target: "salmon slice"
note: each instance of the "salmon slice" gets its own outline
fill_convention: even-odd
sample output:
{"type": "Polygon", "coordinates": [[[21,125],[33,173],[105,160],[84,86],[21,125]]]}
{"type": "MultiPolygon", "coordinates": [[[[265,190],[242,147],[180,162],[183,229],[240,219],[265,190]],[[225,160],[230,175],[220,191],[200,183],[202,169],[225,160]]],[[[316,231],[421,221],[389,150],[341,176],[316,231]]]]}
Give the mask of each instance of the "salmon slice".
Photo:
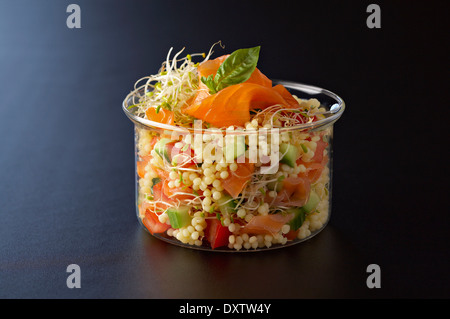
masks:
{"type": "Polygon", "coordinates": [[[162,187],[164,195],[170,200],[177,200],[177,199],[181,201],[186,200],[190,200],[195,199],[196,195],[192,193],[192,189],[185,186],[184,184],[178,187],[171,188],[168,186],[169,180],[170,179],[166,179],[164,182],[163,187],[162,187]]]}
{"type": "Polygon", "coordinates": [[[285,100],[288,104],[289,107],[293,108],[297,108],[300,106],[298,102],[287,89],[283,85],[279,84],[273,87],[273,89],[279,93],[285,100]]]}
{"type": "Polygon", "coordinates": [[[149,107],[146,111],[146,115],[149,120],[165,124],[173,125],[174,123],[174,116],[173,112],[162,108],[161,107],[157,113],[156,108],[152,107],[149,107]]]}
{"type": "Polygon", "coordinates": [[[210,75],[215,75],[218,69],[223,62],[230,55],[224,55],[213,60],[209,60],[201,63],[197,69],[198,75],[199,87],[195,96],[190,104],[197,104],[206,97],[210,96],[209,89],[201,80],[202,77],[207,77],[210,75]]]}
{"type": "Polygon", "coordinates": [[[197,68],[199,76],[199,80],[200,80],[202,76],[208,77],[210,75],[215,75],[217,71],[220,66],[229,56],[230,55],[224,55],[215,59],[206,61],[199,64],[198,68],[197,68]]]}
{"type": "MultiPolygon", "coordinates": [[[[206,61],[201,63],[197,68],[198,74],[199,87],[196,94],[192,100],[187,104],[197,104],[204,99],[210,96],[209,89],[201,80],[202,77],[207,77],[211,75],[215,75],[220,66],[230,55],[224,55],[215,59],[206,61]]],[[[263,74],[259,69],[256,68],[250,77],[245,83],[249,83],[258,84],[269,88],[272,87],[272,81],[263,74]]]]}
{"type": "Polygon", "coordinates": [[[327,155],[324,155],[324,151],[328,145],[328,143],[321,140],[316,142],[317,144],[314,157],[308,162],[304,162],[300,157],[297,161],[297,165],[305,165],[306,171],[298,174],[299,177],[306,178],[311,182],[311,184],[315,183],[320,177],[323,171],[329,160],[327,155]]]}
{"type": "MultiPolygon", "coordinates": [[[[245,110],[242,113],[241,110],[233,111],[229,109],[226,116],[224,118],[223,114],[215,114],[223,104],[227,102],[231,96],[239,87],[235,86],[231,86],[225,89],[224,89],[213,95],[209,95],[198,103],[197,104],[193,104],[184,110],[185,113],[192,116],[205,121],[212,124],[217,127],[233,125],[232,123],[236,122],[244,116],[246,116],[245,110]],[[218,117],[221,116],[220,120],[218,117]]],[[[244,118],[248,121],[250,117],[250,114],[248,114],[248,120],[247,117],[244,118]]]]}
{"type": "Polygon", "coordinates": [[[299,177],[305,178],[309,180],[311,184],[315,183],[320,177],[325,166],[319,163],[309,162],[302,164],[306,167],[306,171],[298,174],[299,177]]]}
{"type": "Polygon", "coordinates": [[[323,171],[328,162],[328,156],[324,156],[322,157],[322,161],[321,163],[313,162],[304,162],[300,160],[299,163],[305,166],[306,170],[307,171],[298,174],[299,177],[306,178],[313,184],[319,179],[322,174],[323,171]]]}
{"type": "Polygon", "coordinates": [[[202,77],[207,77],[211,75],[215,75],[220,66],[226,59],[230,55],[224,55],[213,60],[209,60],[202,63],[198,66],[199,86],[197,93],[183,110],[184,113],[207,122],[217,127],[223,127],[232,125],[243,126],[250,121],[250,109],[263,109],[271,105],[279,104],[284,107],[295,108],[300,106],[297,101],[284,86],[280,84],[272,87],[272,81],[268,78],[256,67],[248,80],[242,83],[227,87],[212,95],[209,93],[209,89],[201,80],[202,77]]]}
{"type": "Polygon", "coordinates": [[[254,169],[254,163],[237,163],[238,167],[235,172],[229,171],[229,175],[226,179],[222,180],[222,187],[235,199],[242,191],[246,185],[251,179],[254,169]]]}
{"type": "Polygon", "coordinates": [[[248,80],[243,83],[249,83],[258,84],[268,88],[271,88],[272,86],[272,81],[266,76],[257,68],[256,67],[254,71],[248,80]]]}
{"type": "Polygon", "coordinates": [[[283,180],[283,187],[275,199],[274,204],[275,205],[290,207],[300,207],[305,205],[308,201],[311,187],[311,183],[307,178],[297,177],[288,177],[283,180]]]}
{"type": "Polygon", "coordinates": [[[264,234],[275,235],[281,230],[282,226],[289,222],[294,216],[293,214],[289,214],[285,215],[281,214],[270,214],[268,215],[259,215],[255,216],[241,229],[241,233],[246,233],[254,235],[264,234]]]}
{"type": "Polygon", "coordinates": [[[227,87],[215,94],[209,96],[198,103],[194,103],[188,107],[184,109],[184,113],[207,122],[217,127],[223,127],[233,125],[240,126],[244,126],[246,122],[250,122],[250,109],[262,109],[277,104],[284,106],[290,105],[276,90],[258,84],[250,83],[242,83],[227,87]]]}

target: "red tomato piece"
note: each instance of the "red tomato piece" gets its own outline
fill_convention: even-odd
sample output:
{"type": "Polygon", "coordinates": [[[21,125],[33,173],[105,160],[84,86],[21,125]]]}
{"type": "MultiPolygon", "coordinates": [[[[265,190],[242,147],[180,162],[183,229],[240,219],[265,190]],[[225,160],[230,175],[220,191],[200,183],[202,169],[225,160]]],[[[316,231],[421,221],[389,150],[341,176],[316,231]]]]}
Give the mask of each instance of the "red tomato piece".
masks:
{"type": "Polygon", "coordinates": [[[217,219],[206,219],[207,225],[205,232],[205,236],[207,240],[208,240],[210,244],[212,249],[228,245],[229,237],[231,233],[228,229],[228,227],[222,226],[221,222],[217,219]]]}
{"type": "Polygon", "coordinates": [[[292,240],[296,239],[300,230],[301,229],[297,229],[297,230],[294,231],[294,230],[289,231],[285,236],[288,240],[292,240]]]}
{"type": "Polygon", "coordinates": [[[160,222],[156,214],[147,210],[145,214],[145,216],[142,221],[144,225],[149,231],[152,235],[165,232],[166,230],[170,228],[170,225],[163,223],[160,222]]]}

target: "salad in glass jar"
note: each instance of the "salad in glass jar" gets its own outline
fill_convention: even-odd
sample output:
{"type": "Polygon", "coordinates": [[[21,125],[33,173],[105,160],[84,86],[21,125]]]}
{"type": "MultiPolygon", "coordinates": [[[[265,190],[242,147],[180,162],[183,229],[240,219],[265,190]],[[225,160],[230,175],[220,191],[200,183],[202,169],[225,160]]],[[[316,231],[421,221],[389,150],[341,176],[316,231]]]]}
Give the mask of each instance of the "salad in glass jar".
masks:
{"type": "Polygon", "coordinates": [[[212,59],[213,48],[206,54],[189,54],[182,56],[183,49],[171,58],[172,48],[157,74],[145,77],[136,82],[134,89],[124,100],[123,107],[126,114],[135,124],[136,194],[137,215],[140,222],[152,235],[169,242],[191,248],[226,251],[251,251],[282,247],[310,238],[324,228],[330,218],[331,178],[331,148],[334,122],[341,116],[345,106],[341,98],[329,91],[312,86],[283,81],[272,81],[257,68],[260,46],[235,51],[212,59]]]}

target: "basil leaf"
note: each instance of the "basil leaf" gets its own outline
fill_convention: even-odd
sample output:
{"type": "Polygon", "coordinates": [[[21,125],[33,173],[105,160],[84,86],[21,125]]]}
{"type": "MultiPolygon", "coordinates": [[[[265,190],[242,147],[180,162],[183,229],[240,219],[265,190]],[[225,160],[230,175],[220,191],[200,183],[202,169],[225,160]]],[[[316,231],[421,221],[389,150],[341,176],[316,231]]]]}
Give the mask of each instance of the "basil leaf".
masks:
{"type": "Polygon", "coordinates": [[[213,94],[217,92],[215,87],[213,75],[209,75],[207,78],[203,76],[201,77],[201,81],[210,89],[210,93],[213,94]]]}
{"type": "Polygon", "coordinates": [[[260,46],[244,49],[239,49],[235,51],[220,65],[214,78],[215,91],[217,92],[226,87],[244,82],[248,80],[255,69],[259,58],[260,46]]]}

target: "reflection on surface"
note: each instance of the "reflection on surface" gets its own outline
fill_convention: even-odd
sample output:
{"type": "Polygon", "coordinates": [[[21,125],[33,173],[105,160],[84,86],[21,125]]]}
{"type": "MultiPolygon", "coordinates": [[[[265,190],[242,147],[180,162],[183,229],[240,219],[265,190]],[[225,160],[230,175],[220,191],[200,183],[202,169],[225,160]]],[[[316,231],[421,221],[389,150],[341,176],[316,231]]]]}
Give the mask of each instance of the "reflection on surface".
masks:
{"type": "Polygon", "coordinates": [[[247,253],[222,253],[193,250],[169,244],[152,237],[143,230],[136,233],[136,243],[143,251],[144,258],[135,266],[139,279],[135,284],[141,286],[141,290],[147,291],[150,298],[315,298],[361,298],[369,291],[365,284],[367,263],[362,259],[354,247],[337,231],[329,224],[322,232],[310,240],[293,246],[270,251],[247,253]]]}

